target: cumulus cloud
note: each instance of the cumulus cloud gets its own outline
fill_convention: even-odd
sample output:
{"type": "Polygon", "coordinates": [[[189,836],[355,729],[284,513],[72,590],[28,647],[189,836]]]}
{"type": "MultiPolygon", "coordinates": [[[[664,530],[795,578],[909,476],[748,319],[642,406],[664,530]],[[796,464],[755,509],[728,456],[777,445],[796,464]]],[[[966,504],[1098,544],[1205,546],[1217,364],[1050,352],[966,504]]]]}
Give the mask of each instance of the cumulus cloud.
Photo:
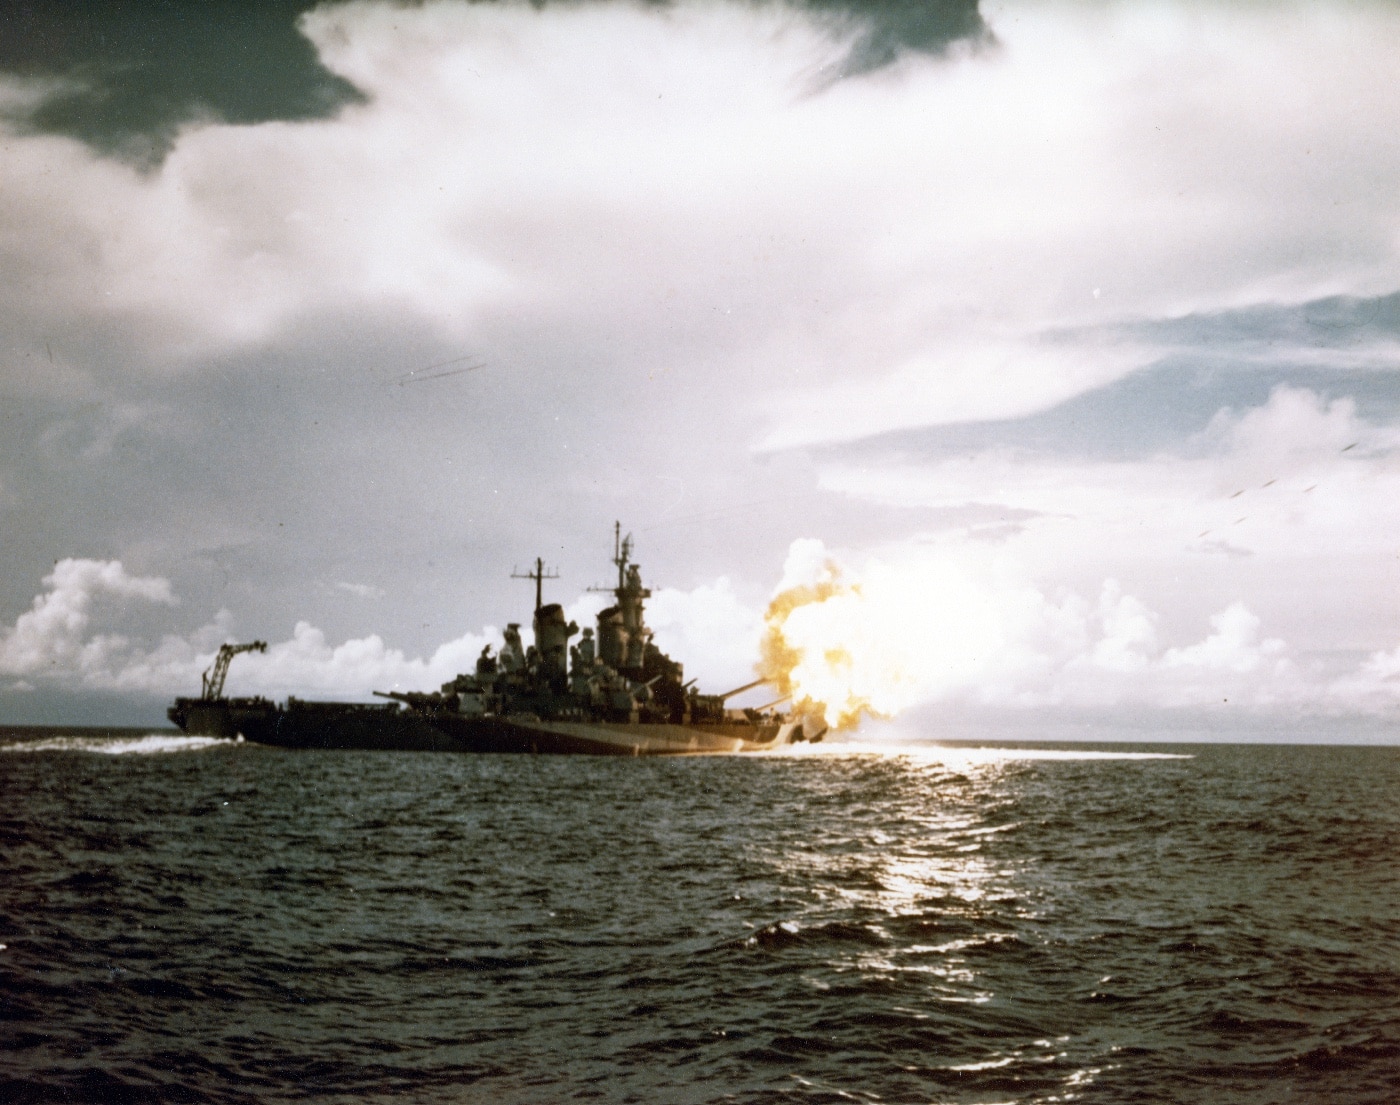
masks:
{"type": "Polygon", "coordinates": [[[177,601],[166,578],[130,576],[119,562],[65,557],[44,580],[48,591],[36,597],[31,608],[0,636],[0,672],[16,676],[45,676],[58,673],[92,674],[106,671],[114,658],[128,647],[127,639],[116,633],[89,634],[95,608],[106,598],[119,604],[129,600],[173,604],[177,601]]]}
{"type": "Polygon", "coordinates": [[[1339,711],[1359,711],[1371,713],[1390,713],[1400,708],[1400,644],[1393,649],[1374,652],[1355,670],[1336,677],[1327,687],[1329,702],[1339,711]]]}
{"type": "MultiPolygon", "coordinates": [[[[781,621],[787,649],[803,670],[785,673],[783,689],[828,703],[837,693],[884,717],[931,702],[1006,707],[1201,707],[1229,701],[1242,708],[1377,712],[1400,708],[1400,651],[1378,652],[1352,671],[1331,675],[1302,663],[1282,639],[1262,635],[1262,620],[1240,601],[1213,613],[1203,638],[1175,643],[1161,639],[1158,612],[1110,578],[1092,601],[1069,589],[1048,590],[1034,583],[1014,557],[970,555],[967,547],[948,542],[886,549],[878,557],[844,558],[813,538],[793,542],[779,593],[804,593],[781,621]]],[[[44,580],[46,589],[0,638],[0,673],[10,678],[10,691],[48,685],[167,697],[193,693],[220,644],[235,637],[228,611],[189,636],[166,635],[153,645],[109,630],[102,622],[103,603],[176,603],[164,578],[130,576],[117,561],[65,560],[44,580]]],[[[230,694],[368,700],[373,690],[432,690],[473,666],[482,647],[502,644],[494,626],[447,641],[424,657],[413,657],[374,634],[333,644],[322,630],[300,620],[289,638],[238,659],[230,694]]],[[[727,577],[690,589],[659,589],[648,606],[657,643],[713,692],[750,680],[765,631],[761,608],[739,597],[727,577]]],[[[588,593],[568,608],[568,617],[588,625],[607,599],[588,593]]]]}
{"type": "Polygon", "coordinates": [[[1128,673],[1142,671],[1149,666],[1157,649],[1156,615],[1139,599],[1123,593],[1117,580],[1105,581],[1099,600],[1098,614],[1102,627],[1102,635],[1083,659],[1090,666],[1108,671],[1128,673]]]}
{"type": "MultiPolygon", "coordinates": [[[[751,597],[742,597],[731,577],[722,576],[689,589],[674,587],[655,587],[646,605],[646,622],[653,631],[656,646],[684,666],[686,679],[694,679],[702,691],[717,693],[753,680],[753,665],[762,631],[760,589],[751,597]]],[[[565,607],[566,618],[582,627],[594,627],[597,613],[614,601],[607,592],[589,591],[565,607]]]]}
{"type": "MultiPolygon", "coordinates": [[[[951,512],[969,503],[982,504],[985,518],[1014,517],[1016,525],[993,530],[994,541],[1017,555],[1036,576],[1086,588],[1107,576],[1130,580],[1151,605],[1169,610],[1174,630],[1181,633],[1191,617],[1201,618],[1236,599],[1267,610],[1286,628],[1283,636],[1308,642],[1308,647],[1345,647],[1363,611],[1372,634],[1381,629],[1383,611],[1394,609],[1392,581],[1385,570],[1400,536],[1400,436],[1394,427],[1361,420],[1349,398],[1330,400],[1308,389],[1278,387],[1261,407],[1220,411],[1204,432],[1167,450],[1130,460],[1095,460],[997,448],[917,461],[896,454],[863,458],[859,463],[835,459],[823,466],[823,486],[864,501],[951,512]]],[[[988,544],[978,526],[962,526],[953,531],[964,540],[988,544]]]]}
{"type": "MultiPolygon", "coordinates": [[[[105,629],[101,624],[102,604],[155,603],[173,606],[178,600],[166,578],[131,576],[120,562],[70,558],[60,561],[44,580],[46,589],[0,638],[0,673],[32,689],[36,680],[64,686],[164,695],[191,694],[198,686],[198,674],[211,664],[219,645],[232,638],[232,616],[224,610],[207,626],[186,637],[166,635],[154,646],[105,629]]],[[[265,655],[251,654],[238,660],[239,693],[326,695],[365,698],[375,689],[431,689],[472,666],[483,645],[499,644],[500,636],[492,628],[443,643],[428,658],[410,658],[375,635],[329,645],[323,632],[303,621],[297,624],[290,640],[273,644],[265,655]]]]}
{"type": "MultiPolygon", "coordinates": [[[[209,624],[185,636],[166,634],[155,645],[110,631],[102,624],[102,602],[175,604],[178,600],[165,578],[130,576],[119,561],[62,560],[44,581],[46,589],[0,638],[0,675],[11,677],[10,689],[32,689],[36,680],[54,685],[167,696],[196,693],[200,673],[209,667],[222,643],[236,639],[233,615],[224,609],[209,624]]],[[[266,652],[240,655],[229,693],[365,700],[376,690],[434,690],[460,673],[472,671],[483,647],[500,648],[502,635],[494,626],[444,642],[425,657],[413,657],[375,633],[333,644],[321,628],[298,620],[289,639],[271,643],[266,652]]],[[[687,665],[688,673],[714,691],[749,679],[761,622],[758,611],[739,599],[727,577],[687,590],[659,588],[650,600],[649,617],[659,647],[687,665]]],[[[587,593],[567,609],[569,618],[588,626],[608,600],[600,593],[587,593]]]]}
{"type": "Polygon", "coordinates": [[[374,690],[434,690],[460,672],[471,671],[482,648],[489,644],[499,648],[500,634],[490,627],[479,634],[467,634],[442,644],[427,658],[409,657],[400,649],[390,647],[377,635],[348,640],[336,646],[329,643],[321,630],[303,621],[296,624],[291,639],[271,644],[266,654],[250,655],[240,666],[240,688],[274,697],[291,695],[366,700],[374,690]]]}
{"type": "Polygon", "coordinates": [[[722,577],[689,590],[666,588],[655,590],[647,609],[648,624],[654,629],[656,646],[685,665],[686,679],[696,679],[702,690],[717,694],[753,680],[753,664],[762,630],[761,610],[755,602],[742,600],[729,577],[722,577]]]}

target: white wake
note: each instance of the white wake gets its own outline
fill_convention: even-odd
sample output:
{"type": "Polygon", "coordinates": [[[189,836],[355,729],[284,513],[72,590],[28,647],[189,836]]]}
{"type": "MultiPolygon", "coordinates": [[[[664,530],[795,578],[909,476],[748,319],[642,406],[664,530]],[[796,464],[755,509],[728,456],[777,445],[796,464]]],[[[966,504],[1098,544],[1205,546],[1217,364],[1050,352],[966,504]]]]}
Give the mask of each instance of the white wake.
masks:
{"type": "Polygon", "coordinates": [[[0,744],[0,752],[35,752],[74,751],[108,755],[148,755],[196,751],[239,744],[241,740],[211,737],[153,733],[137,737],[103,737],[64,735],[38,739],[13,741],[0,744]]]}

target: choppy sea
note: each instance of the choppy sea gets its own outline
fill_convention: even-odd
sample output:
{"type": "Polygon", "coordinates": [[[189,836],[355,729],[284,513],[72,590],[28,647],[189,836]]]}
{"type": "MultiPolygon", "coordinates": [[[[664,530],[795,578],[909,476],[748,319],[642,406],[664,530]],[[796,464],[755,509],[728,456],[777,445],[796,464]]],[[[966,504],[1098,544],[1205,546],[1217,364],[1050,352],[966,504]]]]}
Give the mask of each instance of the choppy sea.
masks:
{"type": "Polygon", "coordinates": [[[671,759],[610,759],[288,751],[166,734],[64,735],[0,732],[0,1102],[47,1102],[1045,1102],[1376,1103],[1400,1101],[1400,749],[1241,745],[831,747],[793,754],[671,759]]]}

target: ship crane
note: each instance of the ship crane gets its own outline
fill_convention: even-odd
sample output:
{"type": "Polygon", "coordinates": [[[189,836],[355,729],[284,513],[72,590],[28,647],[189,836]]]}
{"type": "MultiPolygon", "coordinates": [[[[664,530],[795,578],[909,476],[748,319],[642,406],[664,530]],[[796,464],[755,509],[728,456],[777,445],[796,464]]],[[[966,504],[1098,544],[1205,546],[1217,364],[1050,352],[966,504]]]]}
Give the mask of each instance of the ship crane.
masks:
{"type": "Polygon", "coordinates": [[[221,699],[230,663],[233,657],[241,653],[253,651],[266,652],[267,644],[263,641],[255,641],[250,643],[240,644],[226,643],[222,645],[214,662],[202,677],[202,701],[215,701],[221,699]]]}

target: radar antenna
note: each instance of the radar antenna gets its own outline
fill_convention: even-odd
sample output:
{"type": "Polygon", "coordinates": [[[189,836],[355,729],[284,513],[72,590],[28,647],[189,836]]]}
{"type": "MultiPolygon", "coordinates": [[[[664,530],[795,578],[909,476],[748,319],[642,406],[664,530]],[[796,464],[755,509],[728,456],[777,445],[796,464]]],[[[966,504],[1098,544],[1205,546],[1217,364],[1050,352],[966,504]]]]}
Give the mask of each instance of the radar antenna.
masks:
{"type": "Polygon", "coordinates": [[[626,537],[622,537],[620,531],[620,521],[615,521],[615,552],[613,560],[618,569],[618,591],[622,590],[625,585],[625,578],[626,568],[629,562],[632,548],[632,536],[630,532],[626,537]]]}
{"type": "Polygon", "coordinates": [[[618,567],[618,579],[616,587],[591,586],[586,589],[591,592],[613,593],[621,598],[626,586],[626,570],[631,561],[631,557],[633,537],[630,533],[624,537],[621,533],[620,521],[615,521],[615,535],[613,563],[618,567]]]}
{"type": "Polygon", "coordinates": [[[207,701],[221,700],[230,663],[235,655],[250,651],[265,652],[268,645],[263,641],[255,641],[250,643],[240,644],[225,643],[220,649],[212,665],[202,676],[202,700],[207,701]]]}
{"type": "Polygon", "coordinates": [[[546,572],[542,559],[537,557],[534,570],[526,573],[512,572],[511,578],[533,580],[536,585],[535,611],[537,614],[542,607],[542,582],[546,579],[555,579],[559,578],[558,572],[546,572]]]}

